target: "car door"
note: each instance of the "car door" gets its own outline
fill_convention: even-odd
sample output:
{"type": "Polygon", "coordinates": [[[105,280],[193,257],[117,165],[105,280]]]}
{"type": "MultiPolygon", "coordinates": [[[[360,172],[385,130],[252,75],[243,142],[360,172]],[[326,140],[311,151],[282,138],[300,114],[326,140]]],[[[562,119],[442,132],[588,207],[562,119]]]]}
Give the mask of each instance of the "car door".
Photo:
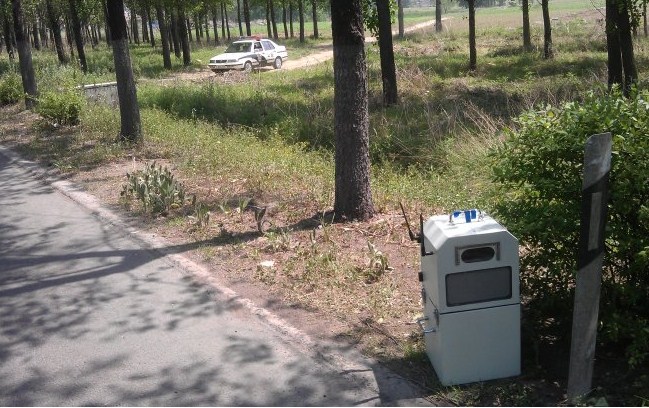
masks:
{"type": "Polygon", "coordinates": [[[264,57],[268,63],[272,63],[273,62],[276,55],[276,51],[274,46],[271,42],[266,40],[262,40],[263,54],[264,57]]]}

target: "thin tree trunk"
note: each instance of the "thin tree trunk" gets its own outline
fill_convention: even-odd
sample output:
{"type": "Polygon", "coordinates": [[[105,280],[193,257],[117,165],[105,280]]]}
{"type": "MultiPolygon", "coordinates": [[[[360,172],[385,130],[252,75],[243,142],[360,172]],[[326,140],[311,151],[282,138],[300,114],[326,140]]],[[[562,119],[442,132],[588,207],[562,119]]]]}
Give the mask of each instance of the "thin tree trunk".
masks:
{"type": "Polygon", "coordinates": [[[404,37],[405,30],[404,19],[403,0],[397,0],[397,4],[398,28],[398,34],[401,39],[404,37]]]}
{"type": "Polygon", "coordinates": [[[441,0],[436,0],[436,7],[435,5],[436,11],[436,21],[435,28],[437,33],[438,33],[442,32],[443,28],[442,17],[442,4],[441,0]]]}
{"type": "Polygon", "coordinates": [[[276,20],[274,2],[273,0],[269,0],[271,23],[272,25],[273,37],[276,41],[279,37],[278,36],[278,32],[276,20]]]}
{"type": "Polygon", "coordinates": [[[532,47],[531,40],[530,24],[529,19],[529,0],[522,0],[523,29],[523,47],[525,51],[531,51],[532,47]]]}
{"type": "Polygon", "coordinates": [[[241,7],[240,0],[237,0],[237,19],[239,31],[240,36],[243,37],[243,28],[241,11],[241,7]]]}
{"type": "Polygon", "coordinates": [[[152,47],[155,48],[156,45],[154,31],[153,26],[153,22],[151,16],[151,11],[149,6],[147,3],[146,12],[148,20],[149,32],[150,42],[152,47]]]}
{"type": "Polygon", "coordinates": [[[290,34],[290,38],[294,38],[293,16],[294,15],[293,10],[293,4],[292,0],[288,0],[290,1],[289,6],[289,22],[290,34]]]}
{"type": "Polygon", "coordinates": [[[619,40],[624,74],[624,95],[629,96],[632,89],[637,83],[638,75],[635,60],[633,45],[633,41],[631,20],[629,10],[625,2],[619,9],[618,16],[619,40]]]}
{"type": "Polygon", "coordinates": [[[117,85],[120,113],[121,125],[119,138],[124,141],[135,142],[142,142],[142,133],[140,115],[135,82],[133,74],[129,52],[126,22],[124,16],[124,9],[123,0],[110,0],[107,4],[107,10],[108,20],[110,28],[117,85]]]}
{"type": "Polygon", "coordinates": [[[377,9],[379,24],[379,40],[382,81],[383,87],[383,102],[385,106],[390,106],[396,104],[398,98],[396,72],[391,28],[391,21],[389,0],[376,0],[377,9]]]}
{"type": "Polygon", "coordinates": [[[39,51],[41,50],[41,45],[39,36],[38,23],[36,19],[32,24],[32,34],[34,46],[34,50],[35,49],[39,51]]]}
{"type": "Polygon", "coordinates": [[[475,0],[468,0],[469,14],[469,49],[470,53],[469,68],[471,71],[475,71],[477,67],[477,60],[476,37],[475,14],[475,0]]]}
{"type": "Polygon", "coordinates": [[[158,20],[159,28],[161,37],[162,47],[163,62],[164,68],[168,70],[172,68],[170,53],[170,48],[168,31],[166,22],[165,17],[161,3],[158,1],[155,6],[156,10],[156,16],[158,20]]]}
{"type": "Polygon", "coordinates": [[[179,20],[176,12],[175,7],[171,7],[171,10],[169,14],[171,19],[170,30],[175,57],[179,60],[181,57],[181,50],[179,34],[179,20]]]}
{"type": "MultiPolygon", "coordinates": [[[[140,44],[139,29],[137,21],[137,16],[136,14],[132,9],[131,14],[131,28],[133,41],[138,45],[140,44]]],[[[111,1],[113,0],[109,0],[109,2],[111,1]]]]}
{"type": "MultiPolygon", "coordinates": [[[[108,46],[111,46],[111,37],[109,25],[108,20],[107,9],[107,5],[106,0],[102,0],[102,10],[104,15],[105,27],[106,37],[106,41],[108,46]]],[[[46,0],[49,1],[51,0],[46,0]]]]}
{"type": "Polygon", "coordinates": [[[373,216],[374,211],[370,186],[369,127],[367,70],[365,53],[364,32],[361,0],[331,0],[331,18],[334,53],[334,118],[335,140],[335,192],[334,207],[335,217],[339,220],[367,220],[373,216]]]}
{"type": "Polygon", "coordinates": [[[620,48],[620,43],[617,22],[618,19],[617,14],[617,6],[615,0],[606,0],[606,31],[607,53],[608,86],[610,91],[616,84],[623,88],[623,71],[622,58],[620,48]]]}
{"type": "Polygon", "coordinates": [[[185,22],[186,32],[190,43],[194,41],[193,38],[191,28],[191,24],[189,19],[187,18],[186,17],[183,21],[185,22]]]}
{"type": "Polygon", "coordinates": [[[190,50],[188,33],[187,20],[185,16],[184,6],[178,6],[178,32],[182,49],[183,65],[187,67],[191,64],[191,52],[190,50]]]}
{"type": "Polygon", "coordinates": [[[198,45],[202,45],[202,40],[200,19],[198,15],[194,15],[195,33],[196,38],[196,42],[198,45]]]}
{"type": "Polygon", "coordinates": [[[213,30],[214,28],[215,44],[217,45],[221,44],[220,43],[218,32],[218,28],[217,23],[218,19],[216,9],[213,9],[212,12],[213,30]]]}
{"type": "Polygon", "coordinates": [[[80,19],[78,13],[77,7],[76,0],[69,0],[71,18],[72,20],[72,27],[74,38],[75,45],[77,50],[77,55],[81,70],[85,73],[87,72],[87,65],[84,47],[81,25],[80,19]]]}
{"type": "Polygon", "coordinates": [[[148,18],[146,8],[142,9],[141,19],[142,25],[141,29],[142,33],[142,41],[145,42],[150,42],[149,34],[148,29],[148,18]]]}
{"type": "Polygon", "coordinates": [[[14,55],[13,38],[12,36],[13,30],[11,26],[10,21],[6,14],[3,19],[3,31],[5,42],[5,44],[9,58],[9,59],[13,61],[15,57],[14,55]]]}
{"type": "Polygon", "coordinates": [[[301,43],[305,43],[305,36],[304,15],[304,9],[303,4],[304,0],[298,0],[299,23],[300,27],[299,38],[301,43]]]}
{"type": "Polygon", "coordinates": [[[12,12],[14,31],[16,46],[18,52],[23,89],[25,93],[25,105],[28,110],[36,107],[38,94],[37,85],[33,66],[30,42],[26,29],[22,8],[20,0],[12,0],[12,12]]]}
{"type": "Polygon", "coordinates": [[[55,15],[53,7],[50,0],[46,0],[46,8],[48,19],[49,25],[53,36],[58,59],[60,64],[69,64],[69,58],[65,52],[65,48],[61,34],[61,27],[59,21],[58,16],[55,15]]]}
{"type": "Polygon", "coordinates": [[[319,38],[318,23],[317,16],[318,18],[317,11],[317,0],[313,0],[311,1],[312,5],[312,10],[313,30],[313,36],[314,40],[319,38]]]}
{"type": "Polygon", "coordinates": [[[221,29],[222,37],[225,41],[226,36],[225,25],[225,16],[224,7],[223,3],[220,4],[221,18],[221,29]]]}
{"type": "Polygon", "coordinates": [[[542,0],[542,9],[544,28],[544,59],[550,59],[554,56],[552,43],[551,26],[551,21],[549,11],[549,0],[542,0]]]}
{"type": "Polygon", "coordinates": [[[266,0],[266,20],[267,32],[267,36],[268,38],[272,38],[271,18],[270,15],[270,0],[266,0]]]}
{"type": "Polygon", "coordinates": [[[282,21],[284,30],[285,38],[286,39],[290,38],[289,37],[289,35],[287,23],[287,11],[285,2],[283,0],[282,5],[282,21]]]}
{"type": "Polygon", "coordinates": [[[229,18],[227,10],[227,6],[224,4],[222,4],[223,8],[223,12],[225,19],[225,23],[227,34],[227,36],[228,42],[231,38],[231,34],[229,22],[229,18]]]}
{"type": "Polygon", "coordinates": [[[206,41],[208,45],[210,42],[209,22],[209,19],[206,12],[204,15],[204,19],[205,29],[206,41]]]}
{"type": "Polygon", "coordinates": [[[243,0],[243,11],[246,28],[246,34],[247,36],[251,36],[251,26],[250,15],[249,4],[249,0],[243,0]]]}

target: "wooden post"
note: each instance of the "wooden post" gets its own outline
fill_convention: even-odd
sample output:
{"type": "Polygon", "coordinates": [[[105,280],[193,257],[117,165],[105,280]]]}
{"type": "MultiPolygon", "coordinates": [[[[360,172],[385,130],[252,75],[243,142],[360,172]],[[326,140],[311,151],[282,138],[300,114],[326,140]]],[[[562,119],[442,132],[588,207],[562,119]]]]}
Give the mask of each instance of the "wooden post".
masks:
{"type": "Polygon", "coordinates": [[[578,264],[573,315],[570,362],[567,395],[570,401],[590,393],[591,389],[597,331],[602,268],[604,252],[604,232],[607,215],[608,181],[611,164],[612,139],[610,132],[591,136],[586,143],[584,162],[584,173],[582,189],[582,209],[578,264]]]}

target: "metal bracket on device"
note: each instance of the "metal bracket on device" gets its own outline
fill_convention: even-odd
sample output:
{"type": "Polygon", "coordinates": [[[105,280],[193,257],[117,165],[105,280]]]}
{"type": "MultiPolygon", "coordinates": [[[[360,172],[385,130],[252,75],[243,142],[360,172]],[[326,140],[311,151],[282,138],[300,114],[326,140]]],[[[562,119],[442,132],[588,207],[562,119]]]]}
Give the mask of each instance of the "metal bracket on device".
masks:
{"type": "Polygon", "coordinates": [[[437,328],[426,329],[425,324],[425,322],[429,320],[429,318],[428,317],[425,317],[417,319],[417,323],[420,327],[421,328],[423,333],[426,334],[437,332],[437,328]]]}

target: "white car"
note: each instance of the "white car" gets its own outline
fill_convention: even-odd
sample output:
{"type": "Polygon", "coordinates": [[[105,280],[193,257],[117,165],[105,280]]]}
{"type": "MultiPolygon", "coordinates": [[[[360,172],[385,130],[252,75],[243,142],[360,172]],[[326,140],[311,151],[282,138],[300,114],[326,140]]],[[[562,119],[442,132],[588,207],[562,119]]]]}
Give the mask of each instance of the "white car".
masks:
{"type": "Polygon", "coordinates": [[[281,46],[268,39],[264,39],[257,37],[248,37],[248,38],[237,40],[231,43],[223,53],[211,58],[208,65],[211,70],[216,73],[223,72],[229,70],[242,70],[249,73],[254,68],[268,66],[272,66],[276,69],[280,69],[283,63],[288,57],[285,46],[281,46]]]}

